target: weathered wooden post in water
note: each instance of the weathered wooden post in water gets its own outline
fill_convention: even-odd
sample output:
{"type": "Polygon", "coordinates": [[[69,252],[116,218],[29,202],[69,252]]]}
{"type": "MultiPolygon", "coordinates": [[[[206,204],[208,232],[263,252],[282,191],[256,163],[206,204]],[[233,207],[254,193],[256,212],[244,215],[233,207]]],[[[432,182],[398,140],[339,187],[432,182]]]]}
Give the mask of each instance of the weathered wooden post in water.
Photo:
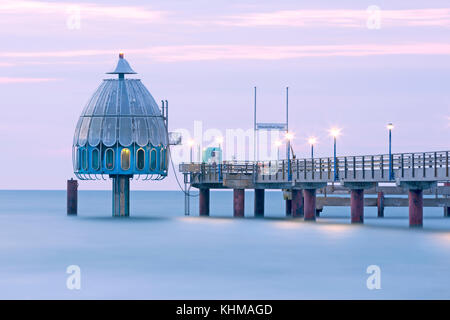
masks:
{"type": "Polygon", "coordinates": [[[292,210],[292,216],[293,218],[302,217],[304,216],[304,207],[302,191],[301,189],[292,189],[291,194],[292,192],[292,198],[291,202],[292,210]]]}
{"type": "Polygon", "coordinates": [[[210,189],[208,188],[200,188],[199,191],[199,215],[202,216],[209,216],[210,212],[210,189]]]}
{"type": "Polygon", "coordinates": [[[255,217],[264,217],[264,210],[265,194],[265,190],[263,189],[255,189],[254,192],[254,213],[255,217]]]}
{"type": "Polygon", "coordinates": [[[384,193],[380,191],[377,194],[377,215],[379,218],[384,217],[384,193]]]}
{"type": "Polygon", "coordinates": [[[285,213],[287,217],[291,217],[292,215],[292,190],[283,190],[283,198],[285,201],[285,213]]]}
{"type": "Polygon", "coordinates": [[[233,216],[236,217],[244,217],[245,213],[245,189],[234,189],[233,192],[233,216]]]}
{"type": "Polygon", "coordinates": [[[78,191],[78,181],[72,178],[69,180],[67,180],[67,215],[77,215],[78,191]]]}
{"type": "Polygon", "coordinates": [[[350,182],[344,181],[343,185],[350,189],[351,194],[350,195],[351,219],[351,223],[364,223],[364,189],[368,189],[374,187],[376,183],[370,182],[350,182]]]}
{"type": "Polygon", "coordinates": [[[402,181],[400,186],[408,190],[409,206],[409,227],[423,227],[423,189],[429,189],[436,186],[438,183],[431,181],[402,181]]]}

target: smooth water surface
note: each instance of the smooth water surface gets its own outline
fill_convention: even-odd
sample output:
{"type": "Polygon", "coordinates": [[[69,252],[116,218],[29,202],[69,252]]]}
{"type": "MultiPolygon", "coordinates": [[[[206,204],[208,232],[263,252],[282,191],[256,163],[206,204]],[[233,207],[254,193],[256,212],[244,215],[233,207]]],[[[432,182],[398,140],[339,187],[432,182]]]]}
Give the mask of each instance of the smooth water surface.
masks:
{"type": "Polygon", "coordinates": [[[266,219],[251,219],[253,207],[253,192],[246,192],[246,219],[232,219],[232,192],[211,191],[211,218],[198,218],[198,198],[191,198],[191,217],[184,217],[184,193],[173,191],[132,192],[131,218],[111,218],[111,192],[103,191],[79,191],[79,214],[75,217],[66,216],[66,191],[0,191],[0,298],[65,299],[93,298],[186,299],[359,299],[399,298],[450,299],[450,218],[444,218],[442,208],[425,208],[424,230],[408,229],[407,208],[386,208],[384,219],[376,219],[376,208],[365,208],[365,226],[349,225],[349,208],[326,208],[316,224],[284,218],[284,207],[281,192],[266,192],[266,219]],[[366,270],[369,265],[378,265],[381,269],[381,290],[369,290],[366,285],[367,276],[366,270]],[[77,264],[81,269],[81,290],[68,290],[66,267],[77,264]]]}

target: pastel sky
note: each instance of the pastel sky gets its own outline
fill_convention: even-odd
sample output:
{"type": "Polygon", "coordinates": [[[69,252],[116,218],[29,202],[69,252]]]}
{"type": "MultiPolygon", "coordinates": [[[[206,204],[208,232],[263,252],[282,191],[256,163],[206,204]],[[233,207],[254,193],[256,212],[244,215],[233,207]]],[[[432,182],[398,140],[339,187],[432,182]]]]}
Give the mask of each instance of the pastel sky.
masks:
{"type": "MultiPolygon", "coordinates": [[[[295,135],[294,148],[299,157],[309,156],[308,136],[318,137],[316,156],[331,156],[332,140],[328,134],[329,127],[336,126],[342,129],[337,151],[341,155],[387,153],[387,122],[395,123],[393,152],[431,151],[450,150],[450,5],[448,1],[302,1],[298,0],[258,1],[203,0],[189,1],[18,1],[0,0],[0,87],[1,105],[0,130],[0,189],[64,189],[66,179],[72,177],[71,147],[76,121],[90,96],[115,65],[120,50],[158,102],[166,98],[170,104],[170,129],[184,128],[191,131],[195,120],[202,120],[204,129],[213,128],[223,131],[236,128],[249,129],[253,124],[253,87],[258,86],[259,121],[280,123],[284,118],[284,91],[287,85],[290,89],[290,126],[295,135]]],[[[170,177],[161,182],[133,182],[132,189],[177,189],[172,172],[170,177]]],[[[110,189],[110,182],[82,182],[80,189],[110,189]]]]}

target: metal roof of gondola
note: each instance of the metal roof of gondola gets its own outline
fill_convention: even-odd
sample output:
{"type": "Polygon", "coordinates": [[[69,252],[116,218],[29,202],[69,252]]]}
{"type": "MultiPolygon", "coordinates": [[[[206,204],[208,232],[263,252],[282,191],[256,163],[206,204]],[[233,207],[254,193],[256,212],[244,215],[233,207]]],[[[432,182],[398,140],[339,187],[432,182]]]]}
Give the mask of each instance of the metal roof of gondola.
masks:
{"type": "Polygon", "coordinates": [[[119,74],[119,79],[105,79],[87,103],[79,119],[74,137],[74,146],[83,146],[87,144],[95,146],[101,143],[107,146],[111,146],[117,143],[125,147],[135,143],[140,146],[144,146],[150,143],[154,146],[160,145],[167,146],[168,142],[167,129],[159,107],[151,94],[139,79],[124,79],[123,74],[135,73],[127,62],[120,53],[118,63],[115,71],[108,74],[119,74]]]}

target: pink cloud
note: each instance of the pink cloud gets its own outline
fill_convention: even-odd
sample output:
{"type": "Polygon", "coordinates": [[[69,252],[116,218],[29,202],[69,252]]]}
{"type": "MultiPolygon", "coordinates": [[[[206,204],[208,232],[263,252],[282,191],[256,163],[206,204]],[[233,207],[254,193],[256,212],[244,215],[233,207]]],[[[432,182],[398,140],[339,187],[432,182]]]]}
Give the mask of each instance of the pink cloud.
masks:
{"type": "Polygon", "coordinates": [[[0,13],[13,14],[32,14],[67,15],[79,10],[79,12],[83,19],[88,18],[106,18],[127,19],[128,21],[149,22],[156,22],[165,16],[167,12],[156,10],[151,10],[146,7],[140,6],[133,6],[119,5],[115,6],[109,5],[98,5],[93,3],[73,2],[47,2],[43,1],[3,0],[0,3],[0,13]]]}
{"type": "MultiPolygon", "coordinates": [[[[262,13],[252,13],[226,16],[222,19],[218,19],[216,23],[226,26],[252,27],[263,26],[313,27],[327,27],[331,26],[338,27],[365,27],[367,21],[372,14],[366,10],[319,10],[285,10],[262,13]]],[[[380,16],[382,26],[433,26],[450,27],[450,8],[424,9],[398,10],[385,10],[380,8],[380,16]]]]}
{"type": "Polygon", "coordinates": [[[166,47],[154,47],[148,54],[152,56],[155,60],[164,61],[184,61],[207,60],[220,60],[249,59],[270,60],[291,59],[309,57],[348,56],[398,55],[446,55],[450,54],[450,44],[432,43],[420,43],[416,44],[403,44],[399,45],[395,44],[379,45],[370,44],[338,45],[270,46],[192,46],[166,47]]]}
{"type": "MultiPolygon", "coordinates": [[[[359,44],[337,45],[310,45],[276,46],[241,45],[193,45],[171,46],[158,46],[140,49],[130,49],[124,50],[126,54],[130,54],[144,56],[156,61],[168,62],[187,61],[224,60],[245,60],[250,59],[269,60],[292,59],[309,57],[354,56],[397,55],[450,55],[450,44],[440,43],[412,43],[410,44],[359,44]]],[[[21,52],[0,52],[0,57],[13,59],[17,62],[18,59],[37,58],[81,58],[95,56],[109,56],[117,53],[116,50],[105,50],[81,50],[59,51],[21,52]]],[[[58,60],[52,60],[50,63],[58,64],[58,60]]]]}
{"type": "Polygon", "coordinates": [[[0,84],[6,84],[25,83],[37,83],[44,82],[57,81],[61,79],[49,78],[29,78],[9,77],[0,77],[0,84]]]}

